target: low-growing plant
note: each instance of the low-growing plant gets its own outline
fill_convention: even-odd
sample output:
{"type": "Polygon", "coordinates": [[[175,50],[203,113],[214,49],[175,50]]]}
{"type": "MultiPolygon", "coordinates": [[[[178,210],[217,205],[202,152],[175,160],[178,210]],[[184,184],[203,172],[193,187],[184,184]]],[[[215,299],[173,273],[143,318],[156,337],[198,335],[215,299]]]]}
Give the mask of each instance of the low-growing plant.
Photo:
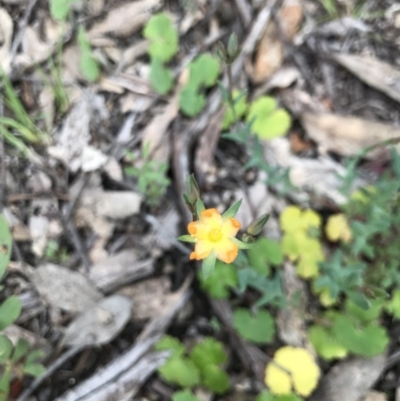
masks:
{"type": "MultiPolygon", "coordinates": [[[[44,354],[41,350],[31,350],[28,342],[21,339],[14,345],[6,335],[0,333],[0,366],[2,369],[0,376],[0,401],[7,401],[11,382],[15,378],[21,379],[25,376],[39,376],[44,373],[45,369],[38,361],[43,358],[44,354]]],[[[19,297],[15,295],[11,295],[4,300],[0,305],[0,332],[1,332],[16,321],[20,315],[22,308],[22,304],[19,297]]],[[[12,236],[7,221],[1,213],[0,215],[0,281],[3,277],[10,259],[12,247],[12,236]]]]}
{"type": "MultiPolygon", "coordinates": [[[[155,346],[155,350],[167,350],[171,351],[171,356],[164,365],[159,368],[159,372],[161,376],[166,382],[178,385],[184,388],[191,388],[198,385],[202,385],[216,394],[223,394],[228,390],[230,385],[228,376],[221,367],[227,360],[227,355],[222,344],[211,337],[207,337],[195,345],[189,352],[184,345],[178,339],[168,336],[164,336],[155,346]]],[[[189,392],[183,393],[188,397],[189,392]]],[[[184,396],[180,395],[178,399],[184,396]]]]}
{"type": "Polygon", "coordinates": [[[208,88],[216,85],[220,70],[219,62],[217,58],[209,54],[203,54],[190,63],[188,67],[189,73],[189,77],[188,81],[181,91],[179,101],[180,110],[187,116],[192,117],[200,113],[204,108],[206,101],[205,95],[202,92],[202,88],[208,88]]]}
{"type": "Polygon", "coordinates": [[[163,13],[159,13],[151,17],[151,18],[147,23],[143,31],[143,36],[150,40],[149,53],[151,62],[150,65],[150,81],[154,89],[159,93],[163,95],[169,92],[173,86],[173,75],[170,69],[169,69],[164,65],[172,60],[178,49],[179,36],[177,30],[174,26],[169,16],[163,13]]]}
{"type": "Polygon", "coordinates": [[[137,166],[129,166],[124,169],[125,174],[136,178],[138,189],[146,198],[149,205],[156,206],[158,205],[162,197],[170,184],[170,180],[167,176],[168,164],[151,159],[150,150],[150,145],[146,144],[143,148],[141,157],[140,158],[140,162],[130,151],[126,151],[129,161],[137,164],[137,166]]]}

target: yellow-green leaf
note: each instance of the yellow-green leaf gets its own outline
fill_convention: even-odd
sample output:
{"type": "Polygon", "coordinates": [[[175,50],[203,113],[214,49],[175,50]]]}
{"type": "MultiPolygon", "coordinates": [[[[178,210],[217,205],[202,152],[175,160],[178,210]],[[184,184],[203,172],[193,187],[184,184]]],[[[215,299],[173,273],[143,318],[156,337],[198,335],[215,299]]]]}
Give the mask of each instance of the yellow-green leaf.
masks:
{"type": "Polygon", "coordinates": [[[265,382],[271,392],[277,395],[289,394],[293,391],[302,396],[309,396],[316,387],[320,376],[320,370],[313,357],[306,349],[298,347],[284,346],[277,351],[274,356],[273,361],[267,365],[265,375],[265,382]]]}
{"type": "Polygon", "coordinates": [[[328,220],[326,225],[325,230],[327,236],[330,240],[335,242],[340,240],[344,242],[349,242],[352,238],[352,233],[347,220],[344,214],[335,214],[337,215],[330,216],[328,220]]]}

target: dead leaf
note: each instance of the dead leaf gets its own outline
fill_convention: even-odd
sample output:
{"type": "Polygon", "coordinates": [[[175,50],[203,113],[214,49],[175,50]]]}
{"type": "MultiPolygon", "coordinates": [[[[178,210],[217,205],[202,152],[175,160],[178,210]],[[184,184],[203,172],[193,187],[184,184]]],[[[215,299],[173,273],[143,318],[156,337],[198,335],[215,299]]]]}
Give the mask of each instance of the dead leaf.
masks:
{"type": "Polygon", "coordinates": [[[299,0],[285,0],[283,4],[278,13],[279,21],[282,30],[284,34],[289,40],[293,40],[299,29],[303,18],[303,11],[302,2],[299,0]]]}
{"type": "Polygon", "coordinates": [[[257,48],[254,65],[253,65],[248,57],[245,62],[246,71],[253,82],[258,83],[262,83],[272,76],[282,65],[284,56],[284,47],[279,36],[279,29],[277,25],[274,21],[270,20],[267,24],[266,28],[257,48]]]}
{"type": "Polygon", "coordinates": [[[365,398],[362,399],[362,401],[387,401],[387,395],[384,393],[376,391],[370,391],[366,394],[365,398]]]}
{"type": "Polygon", "coordinates": [[[126,285],[135,280],[141,279],[151,274],[154,270],[153,262],[150,259],[140,260],[137,250],[124,250],[106,259],[91,266],[89,277],[96,286],[99,289],[104,292],[109,292],[122,285],[126,285]]]}
{"type": "Polygon", "coordinates": [[[104,98],[90,90],[86,90],[83,94],[82,98],[75,104],[67,116],[61,129],[55,136],[55,145],[47,148],[50,155],[64,162],[72,172],[76,172],[80,169],[87,172],[96,170],[101,167],[106,163],[108,158],[98,149],[88,144],[91,140],[90,124],[95,116],[97,124],[108,117],[108,111],[105,105],[104,98]]]}
{"type": "Polygon", "coordinates": [[[63,343],[70,346],[95,345],[101,345],[106,344],[113,340],[122,330],[129,320],[131,315],[132,301],[125,297],[120,295],[114,295],[101,300],[94,306],[86,310],[72,321],[67,328],[63,339],[63,343]]]}
{"type": "Polygon", "coordinates": [[[137,59],[147,53],[150,41],[146,40],[142,40],[125,49],[123,52],[116,71],[121,71],[133,64],[137,59]]]}
{"type": "Polygon", "coordinates": [[[118,182],[122,182],[123,178],[123,172],[121,166],[118,162],[116,158],[112,157],[109,157],[107,162],[104,166],[103,169],[106,174],[113,180],[118,182]]]}
{"type": "Polygon", "coordinates": [[[295,154],[300,154],[313,148],[313,146],[311,142],[306,140],[301,136],[299,132],[295,131],[289,135],[291,151],[295,154]]]}
{"type": "Polygon", "coordinates": [[[55,114],[55,102],[54,93],[49,86],[45,86],[40,93],[39,98],[39,106],[45,122],[47,132],[51,132],[53,127],[53,123],[55,114]]]}
{"type": "Polygon", "coordinates": [[[148,144],[150,145],[150,150],[152,158],[161,162],[166,162],[169,160],[170,150],[170,141],[167,134],[167,130],[170,124],[175,118],[177,116],[179,109],[179,99],[178,95],[174,95],[161,113],[157,114],[147,126],[143,132],[142,141],[142,148],[148,144]]]}
{"type": "Polygon", "coordinates": [[[51,218],[50,216],[58,216],[58,203],[56,199],[34,199],[31,204],[31,209],[32,211],[29,216],[28,225],[32,242],[31,246],[33,253],[39,257],[43,256],[49,238],[60,235],[63,232],[61,223],[58,218],[51,218]]]}
{"type": "Polygon", "coordinates": [[[361,80],[370,86],[384,93],[398,102],[400,102],[400,70],[395,68],[391,65],[376,59],[368,56],[343,54],[334,54],[333,57],[337,62],[347,69],[361,80]]]}
{"type": "Polygon", "coordinates": [[[31,274],[33,282],[41,296],[52,306],[70,312],[75,313],[84,311],[96,305],[97,301],[101,299],[102,295],[86,277],[79,273],[57,265],[48,263],[40,266],[31,274]]]}
{"type": "Polygon", "coordinates": [[[126,2],[108,12],[106,18],[92,27],[88,33],[89,39],[92,39],[103,36],[110,33],[116,36],[120,36],[127,37],[142,27],[144,24],[151,16],[154,11],[162,6],[162,1],[158,0],[141,0],[133,2],[126,2]]]}
{"type": "MultiPolygon", "coordinates": [[[[96,242],[96,254],[105,256],[108,253],[101,251],[114,231],[115,222],[111,219],[122,219],[127,218],[139,212],[142,199],[142,196],[132,191],[104,191],[101,185],[101,177],[97,174],[92,174],[88,183],[80,196],[74,217],[75,224],[79,227],[90,227],[99,237],[96,242]]],[[[71,196],[76,192],[76,185],[73,185],[70,190],[71,196]]],[[[96,261],[100,260],[96,256],[96,261]]]]}
{"type": "MultiPolygon", "coordinates": [[[[343,156],[353,156],[362,149],[395,138],[400,138],[400,128],[391,125],[349,116],[341,116],[327,113],[323,114],[307,113],[301,114],[301,122],[306,131],[308,136],[318,144],[320,148],[329,151],[335,152],[343,156]]],[[[385,159],[390,157],[389,152],[385,152],[383,148],[377,148],[364,156],[369,159],[374,159],[378,157],[385,159]]],[[[394,145],[399,151],[400,145],[394,145]]]]}
{"type": "MultiPolygon", "coordinates": [[[[277,166],[289,169],[291,183],[298,188],[297,192],[292,194],[297,200],[297,202],[302,203],[309,200],[311,192],[314,201],[320,200],[324,205],[327,201],[334,204],[342,204],[348,201],[340,191],[342,183],[338,177],[345,175],[345,168],[340,164],[329,157],[320,154],[317,158],[301,158],[293,155],[290,149],[290,143],[287,138],[277,138],[264,143],[264,156],[267,163],[272,166],[277,166]]],[[[354,182],[354,189],[360,186],[366,185],[365,181],[358,178],[354,182]]]]}
{"type": "Polygon", "coordinates": [[[7,75],[10,69],[11,56],[10,52],[11,48],[11,44],[13,32],[13,22],[11,17],[8,13],[4,8],[0,8],[0,67],[4,70],[7,75]]]}
{"type": "Polygon", "coordinates": [[[39,26],[35,27],[29,26],[26,27],[22,41],[22,53],[18,54],[15,59],[15,65],[19,68],[28,68],[36,64],[39,64],[47,59],[52,54],[60,40],[62,34],[67,34],[71,28],[69,24],[61,24],[51,20],[52,19],[47,19],[45,22],[43,31],[40,30],[39,26]]]}
{"type": "Polygon", "coordinates": [[[66,47],[63,51],[62,56],[62,61],[63,65],[62,72],[62,79],[66,81],[73,81],[71,82],[81,81],[81,82],[85,80],[80,67],[80,63],[81,55],[80,50],[78,46],[74,44],[66,47]]]}
{"type": "Polygon", "coordinates": [[[340,400],[347,401],[357,401],[361,399],[374,384],[381,374],[385,366],[386,358],[384,355],[379,355],[373,358],[365,358],[357,357],[339,362],[331,368],[327,375],[324,376],[316,392],[311,396],[310,401],[336,401],[340,400]]]}
{"type": "Polygon", "coordinates": [[[120,98],[120,105],[122,113],[135,112],[143,112],[149,109],[154,103],[154,99],[151,97],[138,94],[134,93],[128,93],[120,98]]]}
{"type": "Polygon", "coordinates": [[[149,279],[133,285],[127,286],[117,292],[133,300],[134,306],[132,313],[132,318],[138,320],[144,320],[161,315],[163,310],[167,309],[176,302],[175,298],[175,294],[171,294],[170,286],[170,280],[165,276],[149,279]]]}

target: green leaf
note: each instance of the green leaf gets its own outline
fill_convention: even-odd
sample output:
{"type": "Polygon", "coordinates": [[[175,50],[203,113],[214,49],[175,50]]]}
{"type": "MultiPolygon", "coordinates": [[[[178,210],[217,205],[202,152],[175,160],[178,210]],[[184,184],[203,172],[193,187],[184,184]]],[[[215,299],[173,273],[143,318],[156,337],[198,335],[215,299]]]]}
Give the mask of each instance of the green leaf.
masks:
{"type": "Polygon", "coordinates": [[[196,207],[196,213],[199,218],[201,214],[205,209],[205,207],[201,199],[199,198],[198,198],[195,205],[196,207]]]}
{"type": "Polygon", "coordinates": [[[235,121],[235,116],[239,120],[244,116],[246,112],[248,107],[245,95],[237,90],[234,90],[233,93],[234,106],[233,106],[235,113],[233,113],[232,107],[228,107],[223,119],[221,128],[224,130],[228,129],[235,121]]]}
{"type": "Polygon", "coordinates": [[[281,245],[277,242],[263,237],[254,242],[258,247],[250,250],[249,249],[248,255],[249,263],[257,272],[261,274],[268,275],[270,271],[269,265],[280,266],[283,262],[283,254],[281,249],[281,245]]]}
{"type": "Polygon", "coordinates": [[[400,319],[400,289],[393,291],[391,299],[386,305],[385,308],[388,312],[390,314],[397,319],[400,319]]]}
{"type": "Polygon", "coordinates": [[[199,384],[200,378],[199,370],[196,366],[193,361],[187,358],[177,357],[172,357],[162,366],[158,370],[161,376],[165,381],[170,383],[177,384],[183,387],[191,387],[195,385],[199,384]]]}
{"type": "Polygon", "coordinates": [[[178,237],[177,236],[177,240],[184,242],[193,243],[197,242],[196,241],[196,239],[190,235],[183,235],[178,237]]]}
{"type": "Polygon", "coordinates": [[[160,13],[151,17],[151,18],[145,27],[143,33],[144,37],[150,40],[149,53],[152,59],[156,58],[163,62],[169,62],[178,51],[178,44],[179,38],[177,29],[174,26],[170,18],[166,14],[160,13]]]}
{"type": "Polygon", "coordinates": [[[29,347],[29,342],[23,339],[19,339],[14,349],[12,357],[12,361],[14,362],[18,362],[21,358],[25,356],[28,351],[29,347]]]}
{"type": "Polygon", "coordinates": [[[192,86],[187,86],[183,88],[180,94],[179,101],[180,109],[185,115],[189,117],[193,117],[200,113],[204,106],[206,102],[206,98],[203,94],[199,93],[197,88],[192,86]]]}
{"type": "Polygon", "coordinates": [[[94,82],[99,78],[100,74],[100,69],[97,61],[93,55],[90,43],[83,28],[81,26],[78,31],[77,38],[80,51],[80,68],[84,78],[90,82],[94,82]]]}
{"type": "Polygon", "coordinates": [[[371,305],[369,300],[367,299],[365,295],[359,292],[353,291],[348,291],[347,294],[350,300],[357,306],[365,311],[369,309],[371,305]]]}
{"type": "Polygon", "coordinates": [[[386,330],[382,327],[376,324],[372,323],[365,327],[357,327],[349,316],[337,315],[334,320],[332,330],[333,333],[340,343],[350,351],[355,354],[367,357],[372,357],[384,352],[389,342],[389,339],[386,330]]]}
{"type": "Polygon", "coordinates": [[[41,360],[45,357],[45,352],[42,350],[40,349],[36,349],[38,350],[33,350],[33,351],[29,353],[26,359],[26,364],[33,364],[41,360]]]}
{"type": "Polygon", "coordinates": [[[50,6],[50,13],[53,18],[61,21],[65,21],[67,18],[70,12],[72,4],[78,0],[49,0],[50,6]]]}
{"type": "Polygon", "coordinates": [[[226,372],[225,372],[219,367],[215,365],[210,365],[206,370],[202,371],[202,381],[205,387],[206,387],[213,392],[217,394],[222,394],[228,391],[230,385],[229,381],[229,377],[226,372]]]}
{"type": "Polygon", "coordinates": [[[273,97],[263,96],[254,101],[250,106],[247,118],[247,122],[254,120],[252,127],[252,131],[261,139],[272,139],[283,135],[287,132],[291,125],[291,116],[283,109],[278,109],[276,100],[273,97]]]}
{"type": "Polygon", "coordinates": [[[370,300],[370,308],[366,309],[360,306],[349,299],[347,299],[345,305],[345,309],[348,315],[353,316],[362,322],[368,323],[374,320],[378,319],[381,314],[382,309],[384,305],[384,300],[370,300]]]}
{"type": "Polygon", "coordinates": [[[4,372],[0,378],[0,400],[3,401],[7,401],[8,399],[8,395],[10,390],[11,376],[11,367],[7,367],[4,371],[4,372]]]}
{"type": "Polygon", "coordinates": [[[204,107],[206,100],[205,96],[200,91],[202,87],[209,87],[215,85],[220,71],[219,63],[218,59],[208,54],[204,54],[200,56],[189,65],[189,80],[181,92],[179,100],[180,108],[183,113],[190,117],[197,115],[204,107]]]}
{"type": "Polygon", "coordinates": [[[5,300],[0,306],[0,330],[4,330],[4,329],[12,324],[17,320],[20,315],[22,308],[22,303],[19,297],[15,295],[12,295],[5,300]]]}
{"type": "Polygon", "coordinates": [[[270,313],[264,310],[261,310],[253,314],[247,309],[241,308],[235,310],[233,316],[233,323],[235,328],[244,339],[260,344],[270,343],[273,339],[275,335],[275,330],[274,321],[270,313]]]}
{"type": "Polygon", "coordinates": [[[225,351],[222,343],[218,341],[211,337],[206,337],[203,341],[196,344],[193,348],[190,355],[191,360],[192,360],[202,373],[210,367],[208,366],[222,364],[227,361],[227,355],[225,351]]]}
{"type": "Polygon", "coordinates": [[[220,299],[224,299],[228,298],[229,294],[229,289],[237,286],[238,281],[236,269],[234,265],[230,264],[226,264],[218,260],[217,259],[214,269],[206,280],[204,280],[203,275],[201,271],[198,272],[198,277],[200,281],[201,288],[209,294],[213,298],[220,299]]]}
{"type": "Polygon", "coordinates": [[[172,396],[172,401],[200,401],[197,397],[193,395],[193,393],[189,390],[185,390],[183,391],[175,392],[172,396]]]}
{"type": "Polygon", "coordinates": [[[337,339],[331,332],[329,329],[322,326],[314,325],[310,327],[308,332],[309,338],[316,352],[325,360],[329,361],[333,359],[341,359],[346,357],[348,352],[347,350],[337,339]]]}
{"type": "Polygon", "coordinates": [[[202,269],[203,279],[205,280],[209,277],[211,273],[214,269],[216,261],[216,255],[214,251],[212,252],[211,252],[209,256],[206,257],[203,261],[202,265],[202,269]]]}
{"type": "Polygon", "coordinates": [[[223,219],[226,220],[230,218],[235,217],[241,205],[242,201],[242,199],[240,199],[240,200],[236,202],[225,211],[222,215],[223,219]]]}
{"type": "Polygon", "coordinates": [[[236,238],[232,238],[231,240],[237,245],[239,249],[249,250],[251,249],[258,248],[258,245],[254,243],[250,242],[244,242],[236,238]]]}
{"type": "Polygon", "coordinates": [[[37,364],[28,364],[24,366],[23,367],[23,372],[28,375],[30,375],[34,377],[38,377],[43,375],[46,371],[46,369],[43,365],[37,364]]]}
{"type": "Polygon", "coordinates": [[[3,363],[9,359],[10,359],[10,356],[13,349],[13,345],[11,341],[8,337],[4,335],[0,335],[0,363],[3,363]]]}
{"type": "Polygon", "coordinates": [[[185,352],[185,348],[183,344],[176,338],[168,335],[164,335],[161,339],[155,346],[154,348],[159,351],[164,350],[169,350],[173,351],[171,357],[177,357],[182,356],[185,352]]]}
{"type": "Polygon", "coordinates": [[[190,72],[190,76],[188,85],[197,88],[201,86],[209,87],[214,86],[217,82],[218,77],[220,73],[220,67],[219,60],[215,57],[211,55],[206,53],[201,55],[194,60],[189,66],[190,72]]]}
{"type": "Polygon", "coordinates": [[[10,259],[12,250],[12,235],[10,231],[8,223],[4,216],[0,213],[0,280],[4,274],[10,259]]]}
{"type": "Polygon", "coordinates": [[[157,58],[153,58],[151,61],[150,80],[152,86],[156,91],[162,95],[167,94],[171,89],[173,85],[173,79],[171,71],[169,69],[165,68],[161,60],[157,58]]]}

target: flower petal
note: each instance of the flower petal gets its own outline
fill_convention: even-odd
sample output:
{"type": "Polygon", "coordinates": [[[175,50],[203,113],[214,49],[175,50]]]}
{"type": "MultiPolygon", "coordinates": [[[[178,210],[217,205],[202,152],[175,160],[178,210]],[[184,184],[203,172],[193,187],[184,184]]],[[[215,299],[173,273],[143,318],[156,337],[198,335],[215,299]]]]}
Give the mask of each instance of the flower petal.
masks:
{"type": "Polygon", "coordinates": [[[191,253],[190,257],[191,261],[193,259],[200,260],[206,258],[212,251],[214,247],[214,244],[210,241],[204,240],[200,240],[196,243],[195,247],[195,251],[191,253]]]}
{"type": "Polygon", "coordinates": [[[226,263],[232,263],[236,258],[238,254],[238,246],[230,240],[226,238],[223,239],[214,245],[216,246],[215,247],[217,258],[226,263]]]}
{"type": "Polygon", "coordinates": [[[225,238],[226,237],[235,237],[241,227],[241,224],[234,218],[229,218],[223,223],[222,228],[222,232],[225,238]]]}
{"type": "Polygon", "coordinates": [[[204,222],[200,221],[197,221],[189,223],[188,228],[188,232],[195,238],[199,240],[202,240],[207,239],[209,228],[204,222]]]}
{"type": "Polygon", "coordinates": [[[211,228],[216,228],[221,226],[223,222],[222,216],[221,215],[218,211],[218,210],[214,208],[210,208],[203,211],[200,215],[200,221],[204,223],[210,227],[211,228]]]}

